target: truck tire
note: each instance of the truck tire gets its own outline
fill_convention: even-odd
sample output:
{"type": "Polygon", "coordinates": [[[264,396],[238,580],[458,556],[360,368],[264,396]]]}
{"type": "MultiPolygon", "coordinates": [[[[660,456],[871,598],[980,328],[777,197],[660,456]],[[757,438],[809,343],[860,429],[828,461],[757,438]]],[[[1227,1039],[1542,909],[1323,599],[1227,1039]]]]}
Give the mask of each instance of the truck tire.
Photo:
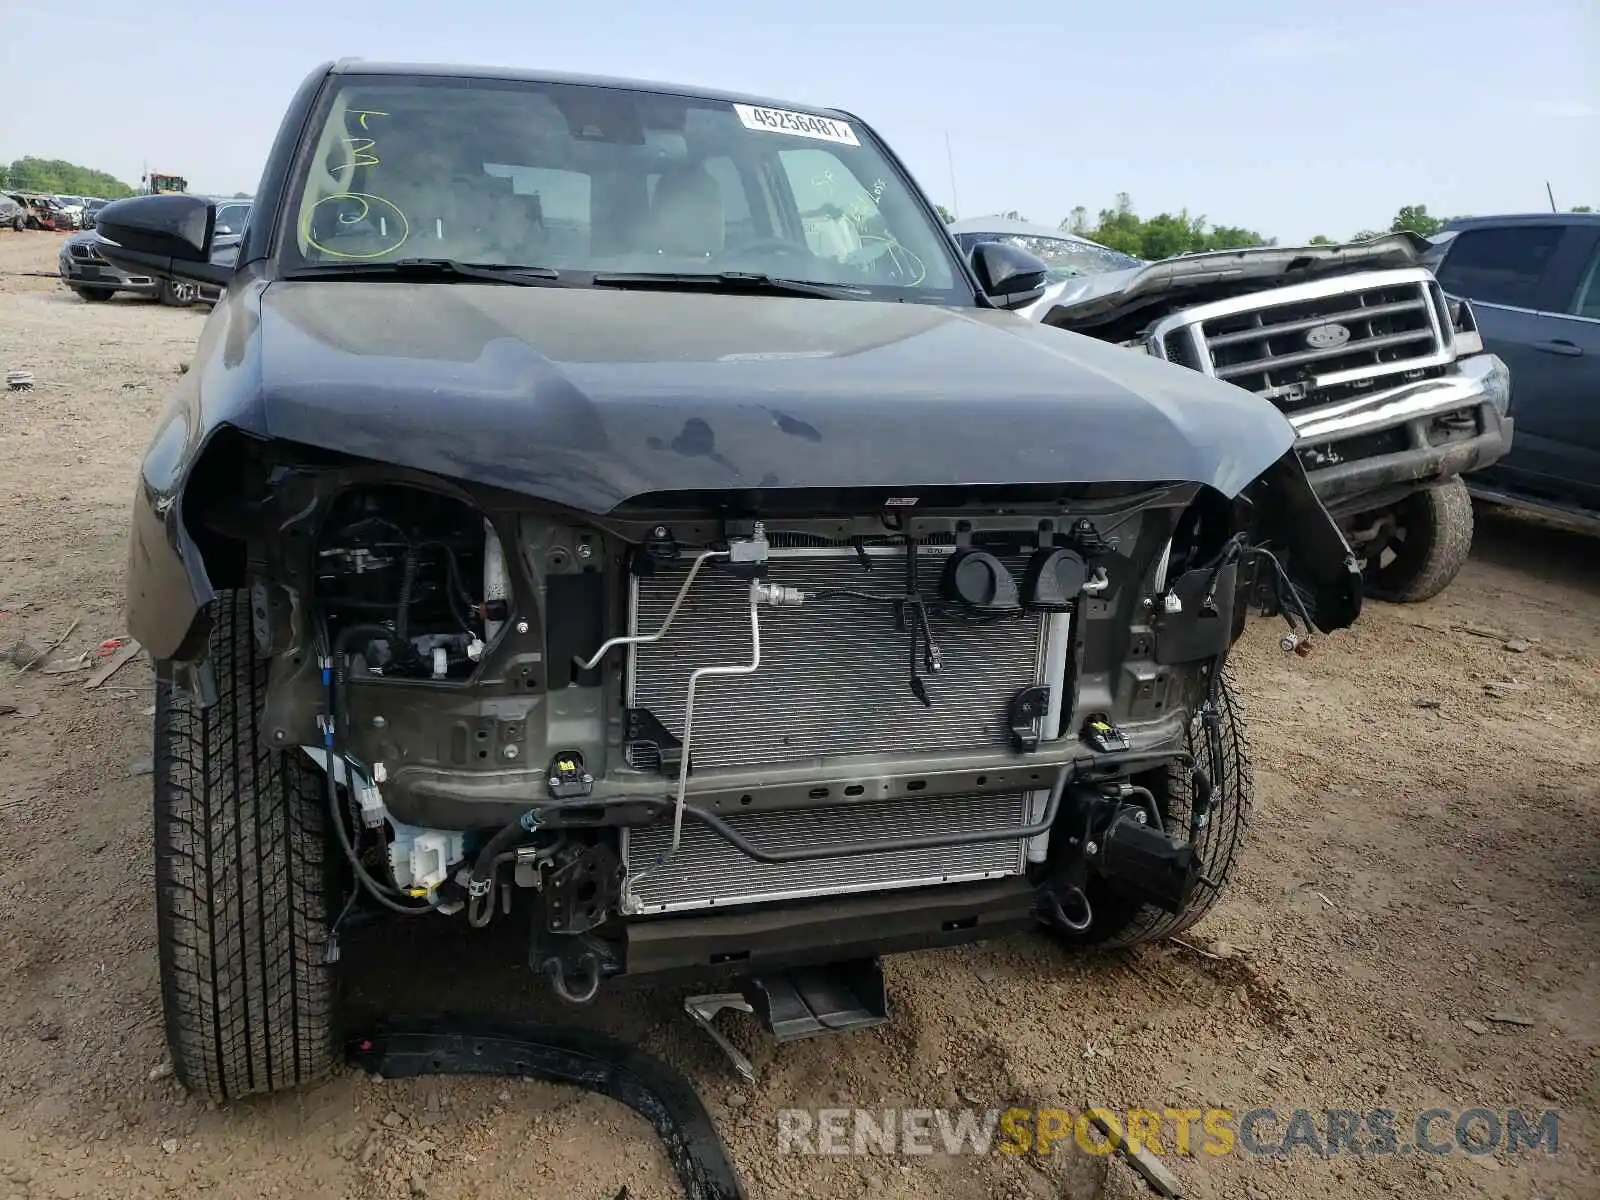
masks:
{"type": "Polygon", "coordinates": [[[167,279],[161,279],[156,297],[163,306],[184,307],[193,303],[196,298],[196,290],[193,284],[167,279]]]}
{"type": "Polygon", "coordinates": [[[12,218],[11,227],[13,231],[19,233],[24,232],[27,226],[26,217],[19,215],[12,218]]]}
{"type": "Polygon", "coordinates": [[[100,287],[77,287],[72,289],[78,297],[86,302],[100,302],[109,301],[114,294],[114,290],[100,287]]]}
{"type": "MultiPolygon", "coordinates": [[[[1048,924],[1051,933],[1069,946],[1122,948],[1179,935],[1203,918],[1220,899],[1234,871],[1244,843],[1253,796],[1253,771],[1246,740],[1244,714],[1231,680],[1225,675],[1218,683],[1216,702],[1218,726],[1214,737],[1202,716],[1190,723],[1187,750],[1213,783],[1209,821],[1197,840],[1202,878],[1188,904],[1175,914],[1134,901],[1111,890],[1102,878],[1092,877],[1085,889],[1093,919],[1085,931],[1073,931],[1048,924]]],[[[1165,827],[1175,836],[1188,836],[1194,787],[1189,769],[1174,767],[1136,780],[1154,793],[1165,827]]]]}
{"type": "Polygon", "coordinates": [[[248,592],[223,592],[213,606],[209,651],[217,686],[218,703],[205,710],[184,689],[158,684],[154,728],[154,841],[158,946],[166,1034],[176,1077],[190,1090],[218,1103],[252,1094],[279,1091],[321,1077],[335,1065],[337,1048],[335,977],[323,956],[336,884],[326,843],[321,773],[300,750],[274,750],[261,745],[258,724],[268,670],[255,651],[248,592]]]}
{"type": "Polygon", "coordinates": [[[1458,476],[1443,484],[1420,491],[1404,499],[1394,510],[1397,526],[1397,536],[1386,548],[1392,556],[1388,561],[1368,559],[1365,575],[1367,595],[1394,603],[1415,603],[1438,596],[1454,579],[1469,556],[1473,539],[1474,517],[1471,499],[1464,480],[1458,476]]]}

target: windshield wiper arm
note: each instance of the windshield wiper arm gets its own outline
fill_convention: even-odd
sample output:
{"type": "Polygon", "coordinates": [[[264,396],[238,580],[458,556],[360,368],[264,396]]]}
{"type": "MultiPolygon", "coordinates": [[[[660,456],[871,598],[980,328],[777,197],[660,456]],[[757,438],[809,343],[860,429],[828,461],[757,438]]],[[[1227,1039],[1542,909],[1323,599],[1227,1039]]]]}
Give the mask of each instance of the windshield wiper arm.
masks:
{"type": "Polygon", "coordinates": [[[727,271],[711,273],[600,272],[595,274],[592,281],[595,286],[602,287],[673,290],[678,288],[738,293],[756,292],[803,297],[836,299],[842,296],[871,294],[865,289],[845,284],[833,284],[781,278],[759,273],[727,271]]]}
{"type": "Polygon", "coordinates": [[[379,278],[450,281],[470,280],[521,286],[547,286],[562,279],[559,272],[546,266],[469,263],[451,259],[407,258],[397,260],[336,263],[303,267],[284,272],[284,278],[290,280],[379,278]]]}

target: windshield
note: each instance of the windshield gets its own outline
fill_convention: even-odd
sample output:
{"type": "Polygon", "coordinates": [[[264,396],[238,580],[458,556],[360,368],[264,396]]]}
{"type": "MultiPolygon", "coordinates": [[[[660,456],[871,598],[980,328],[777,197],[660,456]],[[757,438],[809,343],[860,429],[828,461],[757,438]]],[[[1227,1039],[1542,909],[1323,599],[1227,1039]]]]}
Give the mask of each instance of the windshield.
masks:
{"type": "Polygon", "coordinates": [[[970,305],[975,300],[947,237],[867,131],[831,117],[598,85],[348,76],[326,98],[299,171],[280,254],[286,265],[342,265],[426,258],[485,264],[548,266],[579,282],[596,272],[712,274],[738,272],[863,289],[859,294],[970,305]]]}
{"type": "Polygon", "coordinates": [[[1126,269],[1146,265],[1143,260],[1089,241],[1075,238],[981,233],[964,233],[956,235],[958,241],[967,252],[981,242],[1003,242],[1031,253],[1047,264],[1047,283],[1057,283],[1066,279],[1126,269]]]}

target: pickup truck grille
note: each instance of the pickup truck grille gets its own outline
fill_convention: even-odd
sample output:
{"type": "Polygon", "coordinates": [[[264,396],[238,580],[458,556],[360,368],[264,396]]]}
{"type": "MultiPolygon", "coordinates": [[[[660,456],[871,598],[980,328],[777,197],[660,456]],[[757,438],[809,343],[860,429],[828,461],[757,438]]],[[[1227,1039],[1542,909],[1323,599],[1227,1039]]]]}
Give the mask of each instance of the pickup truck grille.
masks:
{"type": "Polygon", "coordinates": [[[1450,360],[1451,351],[1443,292],[1426,270],[1410,269],[1367,273],[1266,291],[1202,306],[1174,315],[1162,324],[1157,335],[1164,358],[1198,368],[1277,402],[1293,413],[1343,397],[1376,378],[1436,367],[1450,360]]]}

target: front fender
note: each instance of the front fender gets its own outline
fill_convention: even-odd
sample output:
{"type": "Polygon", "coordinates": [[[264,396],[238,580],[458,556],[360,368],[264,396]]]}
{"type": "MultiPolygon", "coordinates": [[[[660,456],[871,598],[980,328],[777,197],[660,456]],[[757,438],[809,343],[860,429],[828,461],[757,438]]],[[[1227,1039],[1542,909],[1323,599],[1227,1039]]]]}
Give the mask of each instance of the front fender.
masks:
{"type": "MultiPolygon", "coordinates": [[[[195,349],[194,366],[180,376],[142,460],[131,516],[126,603],[126,627],[156,661],[198,659],[207,633],[204,611],[215,597],[213,574],[190,528],[196,502],[190,495],[195,474],[221,435],[264,436],[260,400],[258,287],[225,297],[208,316],[195,349]]],[[[202,491],[201,504],[212,499],[202,491]]]]}
{"type": "Polygon", "coordinates": [[[1304,601],[1305,613],[1317,630],[1325,633],[1352,626],[1361,614],[1363,599],[1363,572],[1353,550],[1313,488],[1298,455],[1290,449],[1244,492],[1255,509],[1255,543],[1275,556],[1304,601]]]}

